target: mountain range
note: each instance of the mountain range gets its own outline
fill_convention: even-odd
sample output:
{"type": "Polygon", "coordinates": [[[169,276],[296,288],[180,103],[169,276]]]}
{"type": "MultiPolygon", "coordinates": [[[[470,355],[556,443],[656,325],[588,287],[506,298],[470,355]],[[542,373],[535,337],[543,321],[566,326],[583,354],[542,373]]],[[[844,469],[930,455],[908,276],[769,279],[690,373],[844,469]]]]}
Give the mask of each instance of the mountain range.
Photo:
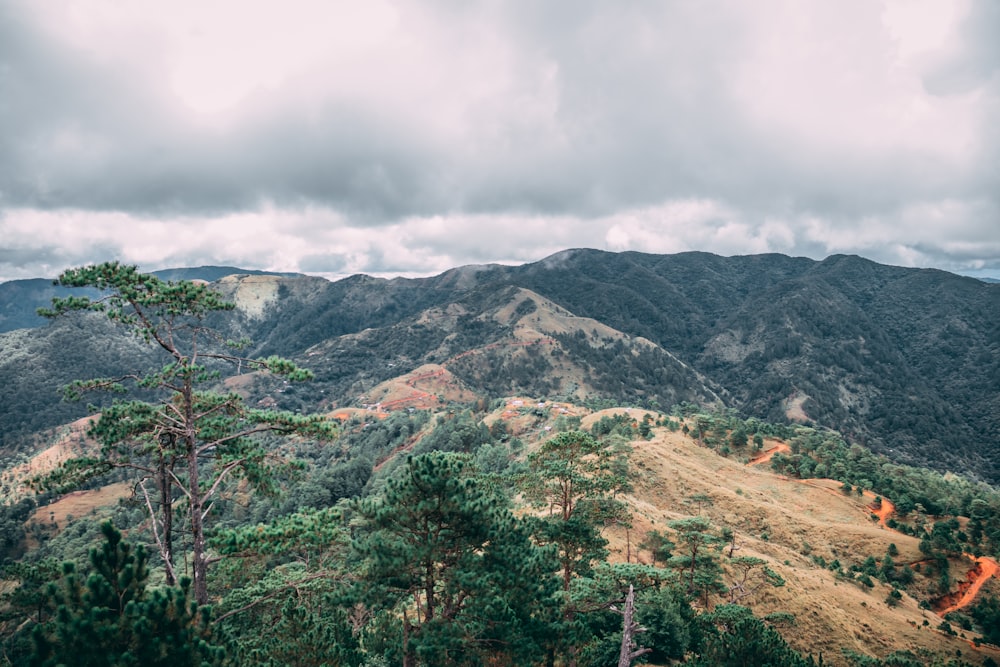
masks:
{"type": "MultiPolygon", "coordinates": [[[[163,273],[165,279],[196,278],[215,282],[217,289],[237,304],[237,312],[214,323],[229,334],[252,338],[254,354],[279,354],[301,362],[317,374],[309,387],[272,386],[247,377],[249,390],[283,407],[306,410],[377,406],[387,410],[522,395],[587,402],[668,408],[685,402],[724,408],[766,420],[800,422],[841,431],[848,439],[901,462],[954,471],[996,484],[1000,477],[1000,285],[935,270],[885,266],[854,256],[836,255],[821,261],[775,254],[728,257],[696,252],[666,255],[576,249],[520,266],[464,266],[431,277],[382,279],[359,275],[336,281],[294,274],[274,275],[228,267],[205,267],[163,273]]],[[[59,402],[58,387],[75,378],[109,375],[109,369],[145,367],[147,350],[139,342],[108,335],[110,325],[99,317],[44,322],[32,314],[56,293],[49,280],[0,283],[0,447],[19,449],[38,431],[84,415],[84,406],[59,402]]]]}

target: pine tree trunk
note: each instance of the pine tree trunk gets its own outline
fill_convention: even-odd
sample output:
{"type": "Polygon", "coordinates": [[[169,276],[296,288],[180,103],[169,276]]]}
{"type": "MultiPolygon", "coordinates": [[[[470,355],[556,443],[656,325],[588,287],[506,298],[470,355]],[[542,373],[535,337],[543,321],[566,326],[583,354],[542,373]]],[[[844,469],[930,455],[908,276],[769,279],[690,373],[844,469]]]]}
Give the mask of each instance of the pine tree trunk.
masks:
{"type": "Polygon", "coordinates": [[[410,640],[410,636],[412,632],[412,627],[408,620],[406,610],[403,610],[403,667],[416,667],[416,660],[411,647],[410,640]]]}
{"type": "Polygon", "coordinates": [[[623,611],[623,632],[618,667],[630,667],[633,659],[651,652],[653,649],[645,648],[634,649],[634,634],[646,631],[634,621],[634,587],[630,584],[623,611]]]}
{"type": "Polygon", "coordinates": [[[206,543],[203,524],[204,499],[200,487],[196,429],[194,413],[194,393],[188,377],[184,391],[186,431],[185,435],[188,470],[188,486],[192,540],[192,568],[194,597],[198,605],[208,605],[207,578],[207,564],[206,543]]]}
{"type": "Polygon", "coordinates": [[[193,494],[191,505],[192,549],[192,561],[193,589],[196,602],[200,605],[208,604],[207,581],[207,565],[206,544],[201,514],[203,510],[203,504],[199,494],[193,494]]]}
{"type": "Polygon", "coordinates": [[[168,565],[166,569],[166,582],[168,586],[176,586],[177,582],[174,575],[173,562],[172,522],[173,516],[171,485],[166,468],[166,462],[161,459],[160,464],[160,480],[159,480],[163,538],[162,539],[163,559],[168,565]]]}
{"type": "Polygon", "coordinates": [[[202,516],[204,502],[199,487],[196,447],[191,442],[188,456],[189,460],[190,510],[190,517],[192,536],[192,568],[194,597],[198,605],[204,605],[208,603],[206,546],[202,516]]]}
{"type": "Polygon", "coordinates": [[[618,667],[630,667],[632,658],[631,658],[633,638],[634,592],[634,587],[630,585],[623,612],[623,633],[618,664],[618,667]]]}

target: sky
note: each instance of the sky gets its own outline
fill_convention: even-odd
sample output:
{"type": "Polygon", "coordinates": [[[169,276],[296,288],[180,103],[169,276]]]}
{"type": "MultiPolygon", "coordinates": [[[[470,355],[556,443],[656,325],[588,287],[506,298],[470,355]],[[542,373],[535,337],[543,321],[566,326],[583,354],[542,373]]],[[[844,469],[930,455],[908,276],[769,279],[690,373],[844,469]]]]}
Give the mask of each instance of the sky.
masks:
{"type": "Polygon", "coordinates": [[[67,267],[115,259],[149,270],[209,264],[320,275],[333,279],[353,274],[421,276],[468,264],[532,262],[569,247],[668,254],[696,249],[728,256],[774,252],[817,259],[842,252],[884,263],[1000,278],[1000,4],[993,0],[495,0],[282,0],[3,0],[0,4],[0,280],[54,276],[67,267]]]}

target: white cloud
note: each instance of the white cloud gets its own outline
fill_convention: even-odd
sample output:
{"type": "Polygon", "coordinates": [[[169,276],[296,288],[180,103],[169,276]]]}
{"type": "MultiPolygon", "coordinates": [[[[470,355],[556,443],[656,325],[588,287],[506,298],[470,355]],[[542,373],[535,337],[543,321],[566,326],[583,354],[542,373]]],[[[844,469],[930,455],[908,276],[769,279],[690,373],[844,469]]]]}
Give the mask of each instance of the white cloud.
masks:
{"type": "Polygon", "coordinates": [[[669,253],[692,249],[735,254],[775,251],[798,255],[850,252],[897,263],[1000,271],[996,177],[1000,140],[993,121],[1000,106],[1000,50],[987,27],[996,15],[989,1],[871,0],[689,3],[595,2],[577,4],[296,1],[281,3],[60,0],[42,3],[17,0],[0,8],[0,100],[0,233],[0,278],[33,275],[56,264],[114,252],[139,264],[214,263],[283,270],[424,274],[471,262],[526,262],[570,246],[669,253]]]}

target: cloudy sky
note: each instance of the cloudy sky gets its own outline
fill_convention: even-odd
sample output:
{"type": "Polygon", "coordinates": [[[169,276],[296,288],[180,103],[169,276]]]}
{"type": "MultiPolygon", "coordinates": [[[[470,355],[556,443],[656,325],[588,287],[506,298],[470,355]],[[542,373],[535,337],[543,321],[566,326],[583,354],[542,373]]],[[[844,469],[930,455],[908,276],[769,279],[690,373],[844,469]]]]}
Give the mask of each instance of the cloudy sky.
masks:
{"type": "Polygon", "coordinates": [[[776,252],[820,258],[836,253],[858,254],[886,263],[1000,277],[1000,4],[994,0],[605,0],[522,1],[264,0],[3,0],[0,4],[0,280],[54,275],[66,267],[115,258],[149,269],[216,264],[326,275],[427,275],[469,263],[523,263],[573,246],[666,253],[701,250],[730,255],[776,252]]]}

